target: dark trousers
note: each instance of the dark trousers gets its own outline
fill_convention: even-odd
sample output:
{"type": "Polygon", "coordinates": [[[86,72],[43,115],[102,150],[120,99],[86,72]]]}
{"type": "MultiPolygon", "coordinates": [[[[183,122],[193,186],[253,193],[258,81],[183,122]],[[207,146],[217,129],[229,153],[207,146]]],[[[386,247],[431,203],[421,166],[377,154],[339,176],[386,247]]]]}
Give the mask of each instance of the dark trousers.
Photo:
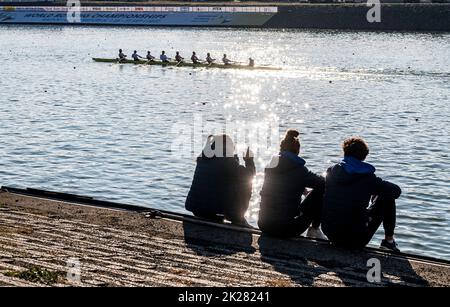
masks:
{"type": "Polygon", "coordinates": [[[259,224],[260,229],[267,234],[279,237],[294,237],[300,235],[307,230],[309,226],[318,227],[320,226],[321,215],[323,204],[323,190],[312,190],[301,203],[298,208],[298,215],[294,219],[280,223],[273,223],[267,222],[259,224]]]}
{"type": "Polygon", "coordinates": [[[368,236],[368,243],[371,239],[382,223],[386,236],[393,236],[396,223],[396,207],[395,200],[390,198],[382,197],[377,197],[368,208],[368,214],[369,218],[367,234],[368,236]]]}
{"type": "Polygon", "coordinates": [[[393,236],[396,223],[396,207],[395,200],[391,198],[381,197],[374,197],[372,200],[372,204],[367,208],[368,219],[369,219],[366,225],[366,229],[362,229],[361,232],[355,233],[343,233],[339,234],[326,232],[326,234],[330,240],[337,245],[340,245],[350,247],[364,247],[369,243],[382,223],[386,236],[393,236]]]}
{"type": "Polygon", "coordinates": [[[303,232],[311,225],[316,228],[320,227],[321,216],[323,204],[323,191],[315,189],[311,191],[301,203],[299,207],[299,212],[301,212],[304,222],[308,226],[301,232],[303,232]]]}

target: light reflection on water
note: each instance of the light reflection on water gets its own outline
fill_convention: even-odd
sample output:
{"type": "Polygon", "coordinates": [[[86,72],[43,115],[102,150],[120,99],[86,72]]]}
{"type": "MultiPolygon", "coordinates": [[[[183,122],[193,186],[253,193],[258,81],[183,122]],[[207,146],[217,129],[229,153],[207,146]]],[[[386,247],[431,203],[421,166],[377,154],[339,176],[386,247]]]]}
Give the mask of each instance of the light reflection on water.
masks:
{"type": "MultiPolygon", "coordinates": [[[[183,212],[184,199],[192,179],[195,156],[174,157],[171,151],[174,123],[185,123],[192,127],[194,115],[201,115],[204,123],[218,123],[223,126],[226,121],[248,128],[248,142],[257,139],[256,133],[270,122],[278,123],[282,134],[288,127],[301,130],[302,154],[311,170],[321,173],[340,158],[340,142],[348,135],[360,135],[366,138],[371,148],[370,161],[376,166],[378,174],[399,184],[404,192],[398,204],[398,239],[403,250],[450,259],[449,215],[448,196],[450,191],[449,168],[449,121],[450,72],[448,68],[449,34],[409,34],[321,31],[285,31],[172,29],[56,27],[20,27],[0,27],[0,93],[0,174],[1,184],[37,187],[89,195],[101,198],[183,212]],[[284,67],[282,71],[248,71],[152,67],[94,63],[89,58],[114,56],[118,48],[126,48],[128,55],[135,48],[143,55],[148,48],[155,54],[164,49],[170,54],[177,50],[188,56],[194,49],[200,56],[209,51],[218,59],[225,51],[230,58],[245,62],[250,54],[259,63],[284,67]]],[[[253,144],[258,173],[254,181],[254,191],[248,216],[252,223],[256,222],[264,166],[277,150],[276,144],[269,149],[265,144],[253,144]]],[[[246,145],[241,142],[238,147],[239,154],[245,151],[246,145]]],[[[378,244],[379,236],[371,243],[378,244]]]]}

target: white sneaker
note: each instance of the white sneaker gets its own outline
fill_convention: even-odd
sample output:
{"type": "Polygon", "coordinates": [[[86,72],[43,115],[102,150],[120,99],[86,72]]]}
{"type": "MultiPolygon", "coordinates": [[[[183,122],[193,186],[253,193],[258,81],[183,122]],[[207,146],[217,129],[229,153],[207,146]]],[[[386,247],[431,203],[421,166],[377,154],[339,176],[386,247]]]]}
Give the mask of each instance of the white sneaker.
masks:
{"type": "Polygon", "coordinates": [[[311,226],[310,226],[307,231],[306,236],[310,238],[326,240],[328,240],[328,239],[323,233],[320,228],[315,228],[311,226]]]}

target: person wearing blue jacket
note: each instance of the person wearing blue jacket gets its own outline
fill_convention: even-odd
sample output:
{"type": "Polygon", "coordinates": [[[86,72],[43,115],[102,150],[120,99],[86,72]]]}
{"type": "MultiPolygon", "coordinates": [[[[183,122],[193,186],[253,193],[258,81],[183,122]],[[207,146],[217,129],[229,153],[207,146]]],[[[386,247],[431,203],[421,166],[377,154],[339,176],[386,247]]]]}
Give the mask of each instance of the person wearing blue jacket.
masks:
{"type": "Polygon", "coordinates": [[[343,161],[331,167],[327,171],[325,186],[324,204],[322,212],[322,230],[333,243],[344,246],[353,247],[363,247],[368,244],[379,227],[383,224],[385,236],[381,243],[381,247],[400,252],[394,238],[394,232],[396,220],[396,207],[395,200],[401,196],[401,187],[375,176],[375,167],[364,161],[369,153],[369,148],[365,141],[357,136],[344,140],[342,147],[344,154],[343,161]]]}
{"type": "Polygon", "coordinates": [[[263,233],[274,236],[281,237],[293,237],[298,236],[308,229],[307,236],[317,238],[326,239],[319,228],[320,224],[325,179],[323,177],[312,172],[305,166],[306,161],[299,156],[300,149],[299,132],[294,130],[288,130],[280,145],[280,151],[278,155],[274,156],[265,171],[264,183],[261,192],[261,201],[258,224],[263,233]],[[308,195],[306,188],[313,189],[308,195]],[[303,201],[301,197],[307,195],[303,201]]]}
{"type": "Polygon", "coordinates": [[[192,184],[185,203],[185,208],[196,216],[218,222],[222,222],[224,218],[232,223],[241,225],[248,226],[244,216],[248,208],[251,195],[252,185],[252,180],[255,175],[255,164],[248,148],[243,158],[245,166],[240,165],[238,156],[234,154],[235,148],[233,141],[228,135],[222,135],[213,135],[209,136],[201,155],[197,159],[197,163],[192,184]]]}

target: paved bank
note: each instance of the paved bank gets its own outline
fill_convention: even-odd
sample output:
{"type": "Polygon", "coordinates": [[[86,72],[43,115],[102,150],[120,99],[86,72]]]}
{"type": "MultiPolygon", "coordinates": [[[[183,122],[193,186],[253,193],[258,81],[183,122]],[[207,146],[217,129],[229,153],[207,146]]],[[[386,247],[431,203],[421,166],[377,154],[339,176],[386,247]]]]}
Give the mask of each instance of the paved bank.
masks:
{"type": "Polygon", "coordinates": [[[418,257],[396,256],[376,250],[350,251],[336,248],[326,243],[307,239],[283,240],[260,236],[257,231],[226,225],[213,224],[184,216],[159,215],[147,210],[132,210],[108,209],[90,205],[71,203],[4,192],[0,193],[0,285],[29,286],[41,284],[17,277],[17,273],[32,268],[61,273],[60,278],[52,285],[61,286],[71,285],[65,277],[68,259],[78,259],[81,266],[81,282],[75,285],[98,286],[365,286],[369,285],[450,286],[450,267],[448,263],[418,257]],[[377,258],[381,262],[382,278],[380,283],[368,283],[367,278],[367,260],[377,258]]]}

